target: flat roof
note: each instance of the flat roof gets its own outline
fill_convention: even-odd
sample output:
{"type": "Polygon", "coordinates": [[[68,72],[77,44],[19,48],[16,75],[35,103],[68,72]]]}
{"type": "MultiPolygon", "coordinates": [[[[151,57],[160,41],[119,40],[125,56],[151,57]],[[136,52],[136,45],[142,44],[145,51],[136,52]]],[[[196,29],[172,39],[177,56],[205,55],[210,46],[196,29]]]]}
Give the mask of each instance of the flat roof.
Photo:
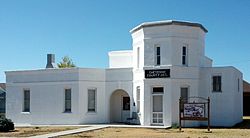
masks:
{"type": "Polygon", "coordinates": [[[183,21],[169,20],[165,20],[163,21],[147,22],[145,22],[137,26],[131,30],[130,29],[130,33],[133,33],[139,30],[144,27],[162,26],[163,25],[178,25],[185,26],[200,27],[206,34],[208,31],[202,24],[198,23],[191,22],[187,21],[183,21]]]}

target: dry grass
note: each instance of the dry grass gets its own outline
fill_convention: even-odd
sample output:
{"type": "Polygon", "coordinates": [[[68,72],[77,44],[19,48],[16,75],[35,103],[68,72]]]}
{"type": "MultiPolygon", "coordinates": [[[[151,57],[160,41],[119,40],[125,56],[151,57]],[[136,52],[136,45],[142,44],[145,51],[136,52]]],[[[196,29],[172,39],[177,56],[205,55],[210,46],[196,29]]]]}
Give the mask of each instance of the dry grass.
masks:
{"type": "MultiPolygon", "coordinates": [[[[244,121],[241,123],[232,128],[212,128],[212,133],[207,133],[207,129],[191,128],[183,128],[184,132],[179,132],[179,130],[177,129],[158,129],[136,128],[108,128],[92,131],[75,134],[73,135],[63,136],[63,138],[73,137],[74,138],[82,137],[97,138],[101,137],[102,138],[128,138],[126,137],[133,138],[149,138],[153,137],[160,138],[162,137],[167,138],[218,138],[250,138],[250,117],[243,117],[244,121]]],[[[71,127],[55,127],[51,126],[53,127],[18,127],[14,130],[16,131],[8,132],[0,132],[0,137],[26,137],[45,134],[50,133],[68,130],[80,128],[80,127],[75,126],[71,127]]]]}
{"type": "Polygon", "coordinates": [[[64,136],[63,138],[73,137],[76,138],[84,137],[95,138],[152,138],[150,137],[159,138],[163,137],[166,138],[219,138],[217,137],[224,138],[249,138],[250,136],[250,130],[248,129],[212,129],[212,133],[207,133],[207,129],[197,129],[187,128],[183,130],[185,131],[180,133],[178,129],[156,129],[136,128],[107,128],[105,129],[104,129],[93,131],[86,132],[72,135],[64,136]]]}
{"type": "Polygon", "coordinates": [[[0,137],[26,137],[45,134],[56,132],[62,131],[76,129],[81,127],[75,127],[77,126],[72,127],[68,126],[70,127],[62,127],[58,126],[60,127],[16,127],[14,131],[8,132],[0,132],[0,137]]]}
{"type": "Polygon", "coordinates": [[[149,138],[153,137],[160,138],[164,137],[165,138],[219,138],[250,138],[250,117],[244,117],[244,121],[241,123],[232,128],[213,128],[211,129],[212,133],[208,133],[206,128],[202,129],[196,128],[184,128],[183,131],[185,132],[181,132],[180,133],[178,129],[156,129],[136,128],[107,128],[93,131],[85,132],[77,134],[65,136],[63,138],[73,137],[76,138],[80,137],[95,138],[128,138],[126,137],[133,138],[149,138]]]}

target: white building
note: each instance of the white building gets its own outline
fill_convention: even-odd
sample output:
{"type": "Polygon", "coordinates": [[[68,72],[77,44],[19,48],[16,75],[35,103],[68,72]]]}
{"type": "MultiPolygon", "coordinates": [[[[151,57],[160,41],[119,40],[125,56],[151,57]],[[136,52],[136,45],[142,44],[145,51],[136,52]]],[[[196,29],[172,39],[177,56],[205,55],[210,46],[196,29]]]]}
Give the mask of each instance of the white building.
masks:
{"type": "MultiPolygon", "coordinates": [[[[232,126],[241,121],[243,112],[242,101],[242,73],[234,67],[212,67],[212,60],[205,56],[205,35],[207,31],[201,24],[188,22],[167,20],[169,21],[165,21],[142,23],[130,31],[133,39],[133,50],[109,52],[109,68],[105,69],[85,68],[71,68],[63,69],[53,68],[54,58],[49,56],[48,65],[46,69],[19,71],[6,71],[7,96],[6,97],[6,115],[17,124],[77,124],[100,123],[111,123],[132,121],[143,125],[159,125],[170,126],[179,122],[179,100],[180,96],[185,97],[193,96],[210,97],[211,101],[211,126],[232,126]]],[[[197,126],[207,124],[203,122],[186,121],[186,125],[197,126]]]]}

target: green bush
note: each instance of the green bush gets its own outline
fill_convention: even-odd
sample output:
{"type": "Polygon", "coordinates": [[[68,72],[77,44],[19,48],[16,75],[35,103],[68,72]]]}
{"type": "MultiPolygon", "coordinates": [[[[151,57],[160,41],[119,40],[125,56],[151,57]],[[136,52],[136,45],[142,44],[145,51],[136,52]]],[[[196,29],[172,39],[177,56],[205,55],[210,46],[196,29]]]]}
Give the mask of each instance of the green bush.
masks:
{"type": "Polygon", "coordinates": [[[175,124],[172,124],[172,128],[175,129],[179,128],[179,125],[177,123],[173,123],[175,124]]]}
{"type": "Polygon", "coordinates": [[[0,118],[0,131],[3,132],[7,132],[11,130],[14,130],[14,124],[10,119],[4,118],[0,118]]]}

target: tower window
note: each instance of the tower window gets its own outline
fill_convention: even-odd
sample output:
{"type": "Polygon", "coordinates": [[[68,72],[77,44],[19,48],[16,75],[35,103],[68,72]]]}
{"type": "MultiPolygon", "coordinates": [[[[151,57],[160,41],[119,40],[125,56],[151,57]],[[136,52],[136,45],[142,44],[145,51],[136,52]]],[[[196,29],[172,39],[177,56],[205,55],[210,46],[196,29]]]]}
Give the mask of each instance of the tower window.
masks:
{"type": "Polygon", "coordinates": [[[158,45],[156,48],[156,65],[160,65],[161,63],[161,56],[160,47],[158,45]]]}
{"type": "Polygon", "coordinates": [[[182,65],[187,65],[187,48],[188,47],[184,46],[182,48],[182,65]]]}

